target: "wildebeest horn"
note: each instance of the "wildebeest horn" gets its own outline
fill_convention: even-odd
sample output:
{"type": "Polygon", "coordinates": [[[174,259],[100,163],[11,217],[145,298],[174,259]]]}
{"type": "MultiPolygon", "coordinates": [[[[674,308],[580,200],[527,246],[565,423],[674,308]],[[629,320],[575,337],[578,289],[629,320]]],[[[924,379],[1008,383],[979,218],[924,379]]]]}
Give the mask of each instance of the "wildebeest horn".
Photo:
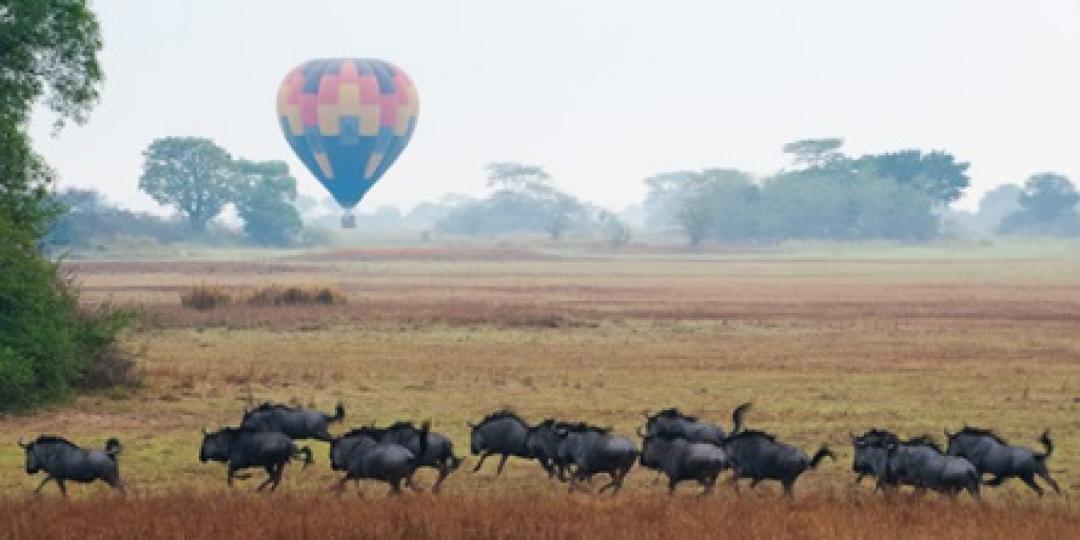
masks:
{"type": "Polygon", "coordinates": [[[648,410],[644,410],[642,414],[643,414],[643,417],[647,419],[650,418],[650,411],[648,410]]]}
{"type": "Polygon", "coordinates": [[[29,445],[24,443],[23,442],[22,438],[20,437],[17,442],[18,446],[24,449],[30,448],[29,447],[29,445]]]}
{"type": "Polygon", "coordinates": [[[944,436],[945,434],[946,438],[953,438],[954,434],[952,434],[946,429],[948,428],[943,428],[944,436]]]}
{"type": "Polygon", "coordinates": [[[641,426],[638,426],[636,430],[637,435],[640,437],[645,438],[646,436],[642,431],[642,430],[641,426]]]}
{"type": "Polygon", "coordinates": [[[466,421],[466,426],[470,428],[475,429],[477,426],[470,421],[466,421]]]}
{"type": "Polygon", "coordinates": [[[207,435],[209,434],[208,430],[204,427],[203,428],[202,426],[201,431],[203,435],[207,435]]]}

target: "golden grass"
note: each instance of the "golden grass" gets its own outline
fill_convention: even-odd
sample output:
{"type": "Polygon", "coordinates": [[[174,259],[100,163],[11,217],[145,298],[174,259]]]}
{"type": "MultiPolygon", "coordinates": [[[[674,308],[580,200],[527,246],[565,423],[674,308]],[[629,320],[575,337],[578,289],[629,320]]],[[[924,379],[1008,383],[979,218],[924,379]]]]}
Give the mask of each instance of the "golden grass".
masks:
{"type": "Polygon", "coordinates": [[[1030,539],[1073,538],[1080,527],[1080,515],[1055,505],[1006,504],[982,506],[902,498],[893,501],[835,496],[807,497],[794,502],[760,498],[727,496],[718,498],[629,496],[617,498],[559,497],[538,493],[519,493],[498,497],[435,498],[424,496],[374,502],[347,495],[343,497],[276,495],[175,494],[66,503],[55,499],[11,501],[0,517],[0,530],[5,538],[141,539],[146,538],[255,538],[462,539],[485,538],[512,539],[551,538],[607,539],[702,538],[883,538],[1030,539]]]}
{"type": "Polygon", "coordinates": [[[180,305],[185,308],[206,311],[238,305],[261,307],[296,306],[331,306],[347,303],[347,298],[344,293],[334,286],[324,285],[314,285],[278,284],[274,283],[257,286],[248,290],[230,291],[220,286],[204,284],[196,285],[180,296],[180,305]]]}

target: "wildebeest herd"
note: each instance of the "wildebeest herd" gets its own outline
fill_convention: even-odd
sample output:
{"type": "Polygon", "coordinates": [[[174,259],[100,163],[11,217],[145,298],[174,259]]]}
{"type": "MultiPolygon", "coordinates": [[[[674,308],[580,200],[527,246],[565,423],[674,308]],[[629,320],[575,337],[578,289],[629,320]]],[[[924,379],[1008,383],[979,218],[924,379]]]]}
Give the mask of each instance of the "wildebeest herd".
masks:
{"type": "MultiPolygon", "coordinates": [[[[738,493],[740,480],[749,480],[752,489],[765,479],[780,482],[786,496],[792,496],[795,483],[804,472],[817,468],[825,458],[837,459],[829,447],[822,445],[812,456],[768,433],[743,427],[749,402],[734,408],[731,431],[671,408],[649,414],[637,432],[641,445],[605,427],[549,418],[532,426],[511,410],[496,411],[474,424],[469,422],[471,454],[480,457],[472,472],[479,471],[487,457],[500,456],[496,476],[501,474],[509,457],[536,460],[550,478],[568,483],[570,491],[578,490],[599,473],[611,479],[598,490],[617,493],[635,463],[666,476],[670,493],[682,481],[696,481],[710,494],[723,471],[731,470],[730,482],[738,493]]],[[[419,491],[412,478],[418,468],[429,467],[439,472],[431,491],[437,493],[448,476],[463,464],[450,439],[430,430],[430,423],[397,422],[386,427],[361,426],[336,437],[329,432],[329,425],[343,421],[346,412],[340,403],[332,415],[312,409],[267,403],[245,411],[239,426],[204,433],[198,460],[223,462],[227,467],[227,483],[250,477],[242,469],[263,468],[268,477],[256,490],[276,489],[289,462],[301,459],[306,467],[314,462],[311,447],[297,445],[295,441],[313,439],[330,443],[330,468],[344,474],[332,489],[342,491],[349,481],[372,480],[388,483],[392,494],[400,494],[402,485],[419,491]]],[[[1061,494],[1045,463],[1055,448],[1048,430],[1039,439],[1045,452],[1010,445],[989,430],[966,426],[956,433],[945,432],[948,447],[944,450],[927,435],[906,439],[876,427],[861,435],[850,434],[856,483],[869,476],[876,480],[876,490],[888,492],[910,485],[918,492],[934,491],[953,496],[965,491],[978,500],[981,485],[998,486],[1010,478],[1019,478],[1041,497],[1043,490],[1035,480],[1039,477],[1061,494]]],[[[123,494],[125,488],[119,473],[120,441],[110,437],[103,450],[85,450],[62,438],[44,434],[28,444],[18,441],[26,455],[26,472],[31,475],[43,470],[46,475],[36,494],[52,479],[66,497],[65,481],[85,483],[100,479],[123,494]]]]}

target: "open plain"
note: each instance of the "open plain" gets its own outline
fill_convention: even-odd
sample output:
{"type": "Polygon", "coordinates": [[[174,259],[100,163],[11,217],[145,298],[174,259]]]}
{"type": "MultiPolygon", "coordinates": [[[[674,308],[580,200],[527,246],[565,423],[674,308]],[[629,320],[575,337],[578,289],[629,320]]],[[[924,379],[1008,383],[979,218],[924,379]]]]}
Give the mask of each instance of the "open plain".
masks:
{"type": "MultiPolygon", "coordinates": [[[[74,402],[30,415],[0,417],[0,502],[0,536],[9,537],[265,537],[473,538],[478,537],[831,537],[1065,538],[1080,535],[1080,510],[1072,500],[1080,493],[1080,257],[1058,252],[1026,252],[1002,257],[979,249],[873,250],[842,257],[814,250],[757,252],[555,251],[525,248],[367,248],[241,258],[69,261],[87,301],[129,306],[140,312],[140,323],[124,345],[138,356],[143,386],[80,397],[74,402]],[[338,498],[325,493],[336,478],[327,465],[327,444],[312,442],[317,464],[306,470],[290,467],[277,494],[250,496],[251,479],[229,494],[223,467],[197,461],[201,429],[237,424],[244,405],[266,400],[330,409],[340,400],[348,415],[335,434],[352,425],[426,419],[455,441],[458,455],[469,454],[467,421],[507,406],[529,419],[584,419],[632,436],[645,411],[673,406],[729,426],[732,407],[752,400],[748,423],[809,450],[828,443],[840,457],[801,478],[795,502],[780,500],[778,486],[765,484],[739,498],[727,487],[702,500],[688,484],[671,499],[653,472],[634,470],[618,498],[565,493],[565,485],[550,482],[536,463],[512,460],[504,476],[494,478],[495,459],[473,474],[473,456],[448,481],[441,497],[422,494],[387,500],[381,484],[338,498]],[[1016,480],[985,492],[985,504],[903,496],[885,502],[867,482],[852,485],[850,434],[879,425],[909,436],[967,425],[992,427],[1011,443],[1038,447],[1037,436],[1049,427],[1056,445],[1049,468],[1069,497],[1037,498],[1016,480]],[[85,445],[100,446],[111,435],[124,441],[121,468],[131,494],[122,500],[100,485],[76,486],[68,503],[50,485],[38,499],[29,494],[41,479],[25,476],[15,438],[58,433],[85,445]],[[349,300],[344,305],[258,307],[236,304],[202,312],[180,307],[180,294],[203,283],[237,292],[268,284],[325,284],[342,290],[349,300]]],[[[420,483],[429,485],[435,473],[426,470],[420,483]]]]}

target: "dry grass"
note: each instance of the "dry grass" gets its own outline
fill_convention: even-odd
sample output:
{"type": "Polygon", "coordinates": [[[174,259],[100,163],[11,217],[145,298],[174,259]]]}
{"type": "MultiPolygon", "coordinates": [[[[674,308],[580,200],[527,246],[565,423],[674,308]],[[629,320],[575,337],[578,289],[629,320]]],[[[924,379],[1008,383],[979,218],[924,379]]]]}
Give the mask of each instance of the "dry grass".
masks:
{"type": "Polygon", "coordinates": [[[39,480],[22,475],[19,448],[0,444],[0,497],[20,509],[0,517],[0,531],[25,531],[36,524],[55,534],[66,523],[71,536],[231,537],[243,525],[277,536],[537,537],[678,536],[821,537],[1076,537],[1080,482],[1080,275],[1073,259],[993,261],[820,261],[628,258],[616,260],[409,260],[397,253],[385,260],[292,260],[286,269],[278,262],[201,262],[179,269],[155,263],[79,263],[87,296],[141,306],[150,321],[130,345],[144,349],[145,386],[130,395],[87,395],[68,407],[23,417],[0,417],[0,432],[11,438],[53,431],[95,447],[112,435],[125,441],[122,469],[135,497],[109,503],[132,515],[130,532],[109,530],[106,518],[89,518],[104,487],[75,487],[76,502],[66,507],[50,489],[43,503],[22,501],[39,480]],[[317,467],[287,472],[279,495],[263,498],[224,495],[224,469],[196,462],[200,428],[236,423],[246,398],[317,405],[325,410],[341,399],[348,410],[345,425],[427,418],[456,442],[459,455],[468,449],[466,422],[502,406],[513,406],[532,421],[551,415],[612,425],[618,432],[632,434],[644,410],[674,405],[727,425],[731,406],[750,399],[757,403],[748,421],[806,449],[828,442],[841,458],[800,479],[796,504],[777,502],[778,489],[764,485],[762,497],[737,500],[728,491],[700,502],[687,487],[671,502],[651,473],[635,470],[618,501],[562,493],[533,463],[512,460],[503,478],[494,478],[490,461],[481,473],[458,472],[446,483],[446,498],[383,499],[383,487],[368,490],[377,503],[322,497],[335,478],[326,465],[326,446],[316,442],[317,467]],[[986,491],[987,508],[928,499],[886,507],[867,487],[853,488],[847,434],[875,425],[914,435],[966,423],[996,428],[1010,441],[1032,447],[1043,428],[1052,428],[1057,446],[1050,470],[1073,499],[1036,501],[1017,481],[986,491]],[[331,283],[350,299],[349,304],[266,307],[243,305],[201,312],[180,307],[179,296],[210,274],[223,290],[246,291],[283,270],[297,283],[331,283]]]}
{"type": "Polygon", "coordinates": [[[622,497],[615,500],[519,493],[502,497],[433,498],[424,496],[374,502],[344,497],[275,495],[271,496],[171,494],[151,497],[74,502],[29,500],[12,501],[0,517],[0,530],[5,538],[93,539],[152,538],[359,538],[384,539],[563,538],[597,539],[616,538],[644,539],[661,538],[888,538],[1025,539],[1075,538],[1080,528],[1080,514],[1055,505],[1010,504],[987,506],[907,499],[892,501],[823,496],[806,498],[793,502],[756,498],[622,497]]]}
{"type": "Polygon", "coordinates": [[[200,284],[181,296],[180,303],[182,307],[201,311],[207,311],[239,305],[260,307],[301,306],[329,306],[345,304],[348,300],[344,293],[334,286],[324,285],[296,285],[270,284],[258,286],[245,291],[228,291],[223,287],[214,285],[200,284]]]}
{"type": "Polygon", "coordinates": [[[188,293],[182,295],[180,300],[183,307],[202,311],[214,309],[222,306],[226,306],[232,304],[232,294],[218,287],[204,284],[193,287],[188,293]]]}

